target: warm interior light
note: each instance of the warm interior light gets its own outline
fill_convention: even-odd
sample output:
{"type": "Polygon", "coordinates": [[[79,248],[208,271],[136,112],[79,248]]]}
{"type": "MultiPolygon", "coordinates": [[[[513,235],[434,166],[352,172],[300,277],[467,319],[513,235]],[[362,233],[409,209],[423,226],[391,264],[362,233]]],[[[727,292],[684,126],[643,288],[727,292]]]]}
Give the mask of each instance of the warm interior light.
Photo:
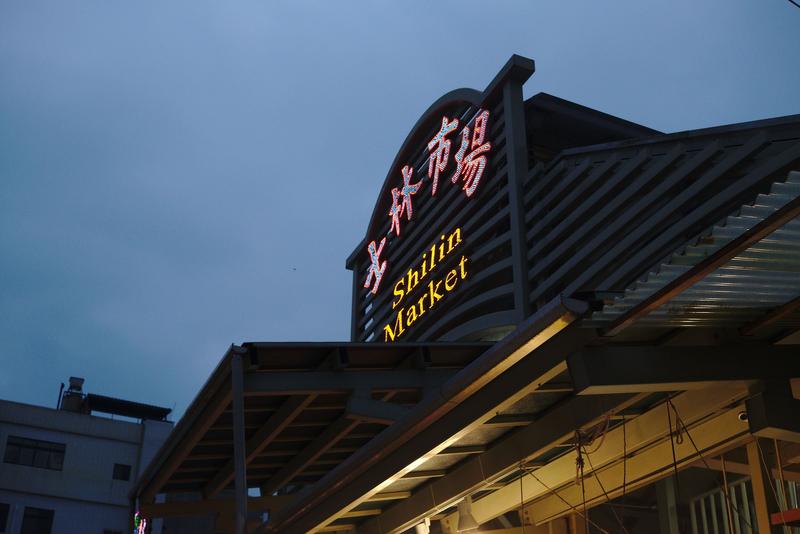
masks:
{"type": "Polygon", "coordinates": [[[471,497],[467,495],[458,505],[458,519],[457,532],[463,532],[475,530],[480,526],[472,514],[472,504],[471,497]]]}
{"type": "Polygon", "coordinates": [[[426,518],[423,522],[415,526],[415,534],[430,534],[430,519],[426,518]]]}

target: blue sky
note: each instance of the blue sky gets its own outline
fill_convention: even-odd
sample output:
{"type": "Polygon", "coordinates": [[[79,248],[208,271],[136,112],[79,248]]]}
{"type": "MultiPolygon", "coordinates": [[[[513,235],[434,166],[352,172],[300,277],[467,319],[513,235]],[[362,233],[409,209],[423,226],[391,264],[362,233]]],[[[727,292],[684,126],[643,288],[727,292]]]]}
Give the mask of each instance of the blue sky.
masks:
{"type": "Polygon", "coordinates": [[[0,398],[54,406],[60,382],[73,375],[86,377],[86,390],[184,410],[232,341],[347,340],[349,333],[350,276],[343,261],[361,239],[388,166],[411,126],[432,101],[457,86],[482,89],[513,52],[536,59],[537,71],[526,85],[526,97],[542,91],[667,132],[800,113],[800,11],[785,0],[641,1],[374,1],[144,2],[4,0],[0,12],[0,398]]]}

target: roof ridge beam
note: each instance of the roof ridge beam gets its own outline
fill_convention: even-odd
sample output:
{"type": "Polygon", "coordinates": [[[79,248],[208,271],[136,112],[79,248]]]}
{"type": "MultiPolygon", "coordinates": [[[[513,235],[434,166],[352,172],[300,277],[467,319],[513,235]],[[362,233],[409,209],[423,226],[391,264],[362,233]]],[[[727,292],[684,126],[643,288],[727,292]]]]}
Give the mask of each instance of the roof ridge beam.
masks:
{"type": "Polygon", "coordinates": [[[759,380],[780,379],[791,377],[800,377],[800,359],[794,346],[754,345],[714,346],[610,346],[586,348],[567,357],[567,363],[576,392],[580,395],[597,395],[646,392],[681,391],[702,388],[714,384],[724,383],[745,385],[759,380]]]}
{"type": "Polygon", "coordinates": [[[418,390],[439,387],[457,372],[453,369],[429,369],[422,370],[391,369],[381,370],[306,371],[302,372],[259,372],[247,374],[244,378],[245,396],[304,395],[347,392],[361,389],[380,390],[418,390]]]}

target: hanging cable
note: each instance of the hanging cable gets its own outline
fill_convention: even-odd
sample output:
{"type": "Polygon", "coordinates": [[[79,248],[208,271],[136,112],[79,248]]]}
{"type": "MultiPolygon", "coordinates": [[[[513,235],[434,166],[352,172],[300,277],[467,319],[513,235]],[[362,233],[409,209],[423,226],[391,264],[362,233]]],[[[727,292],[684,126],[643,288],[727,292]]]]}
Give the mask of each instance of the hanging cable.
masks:
{"type": "MultiPolygon", "coordinates": [[[[599,477],[598,473],[594,468],[592,464],[591,460],[588,454],[586,454],[586,459],[593,474],[598,483],[602,492],[605,497],[607,502],[610,502],[611,500],[602,483],[599,477]]],[[[629,534],[627,529],[622,521],[618,515],[614,507],[610,507],[615,518],[617,522],[622,529],[625,534],[629,534]]],[[[623,492],[624,490],[624,481],[623,483],[623,492]]],[[[623,461],[624,463],[624,456],[623,461]]]]}
{"type": "MultiPolygon", "coordinates": [[[[724,453],[720,455],[722,471],[723,483],[723,487],[728,488],[727,476],[725,460],[724,453]]],[[[728,520],[728,524],[733,528],[733,517],[730,500],[726,498],[726,512],[728,520]]]]}
{"type": "Polygon", "coordinates": [[[780,484],[781,493],[782,505],[784,509],[788,509],[788,503],[786,495],[786,487],[784,479],[783,472],[782,461],[777,439],[773,438],[773,442],[775,453],[776,462],[778,471],[778,476],[780,484]]]}
{"type": "Polygon", "coordinates": [[[774,486],[770,481],[771,471],[767,463],[758,438],[756,436],[755,441],[761,462],[764,468],[764,472],[768,482],[766,485],[770,487],[772,493],[778,506],[782,524],[785,528],[788,526],[784,515],[784,510],[781,501],[778,496],[774,486]]]}
{"type": "Polygon", "coordinates": [[[524,512],[523,482],[524,475],[525,473],[523,469],[523,463],[524,462],[520,461],[520,509],[519,513],[520,523],[522,527],[522,533],[524,534],[525,527],[524,512]]]}
{"type": "Polygon", "coordinates": [[[626,424],[626,420],[624,415],[622,415],[622,423],[623,445],[623,473],[622,496],[622,501],[624,505],[626,502],[626,492],[627,470],[627,451],[626,424]]]}
{"type": "Polygon", "coordinates": [[[788,1],[796,7],[800,8],[800,3],[799,3],[794,0],[786,0],[788,1]]]}
{"type": "Polygon", "coordinates": [[[599,441],[593,451],[584,451],[588,454],[593,454],[599,450],[602,445],[607,434],[610,424],[611,416],[609,413],[603,421],[587,432],[585,436],[578,431],[576,431],[576,438],[584,447],[591,446],[595,441],[599,439],[599,441]]]}
{"type": "Polygon", "coordinates": [[[580,509],[570,503],[566,500],[556,491],[548,486],[537,477],[534,471],[529,468],[525,468],[526,472],[531,475],[534,479],[550,493],[556,497],[569,507],[574,512],[580,517],[585,520],[603,534],[611,534],[610,532],[603,528],[583,514],[580,509]]]}
{"type": "MultiPolygon", "coordinates": [[[[672,404],[670,399],[667,399],[667,404],[666,404],[668,419],[668,427],[673,463],[674,476],[676,491],[676,500],[680,503],[680,489],[678,473],[677,461],[674,436],[672,428],[672,419],[671,415],[672,411],[672,404]]],[[[678,426],[677,421],[676,422],[676,427],[678,426]]],[[[676,414],[676,418],[677,420],[677,412],[676,414]]]]}
{"type": "MultiPolygon", "coordinates": [[[[714,471],[710,466],[702,453],[697,446],[688,428],[683,421],[677,409],[672,402],[670,398],[666,400],[670,408],[671,407],[675,414],[676,420],[676,424],[678,424],[682,427],[692,446],[699,457],[705,466],[710,471],[714,471]]],[[[751,531],[754,531],[754,527],[740,512],[738,508],[732,502],[729,494],[724,484],[720,485],[718,477],[717,480],[717,486],[723,493],[726,500],[733,509],[739,519],[746,524],[751,531]]]]}
{"type": "MultiPolygon", "coordinates": [[[[583,458],[584,456],[588,459],[590,454],[596,453],[602,446],[610,426],[611,416],[609,412],[602,421],[589,430],[583,433],[578,429],[575,431],[574,444],[576,451],[576,474],[575,483],[581,485],[582,497],[586,523],[585,527],[588,534],[589,530],[589,521],[585,495],[584,471],[585,467],[583,458]],[[592,451],[588,451],[587,447],[595,444],[597,442],[592,451]]],[[[625,529],[615,510],[611,509],[617,519],[618,523],[625,529]]],[[[610,499],[601,484],[601,488],[607,500],[610,501],[610,499]]]]}
{"type": "Polygon", "coordinates": [[[575,433],[576,461],[576,478],[580,483],[584,516],[586,533],[589,534],[589,519],[586,502],[584,478],[584,463],[582,455],[581,435],[578,429],[575,433]]]}

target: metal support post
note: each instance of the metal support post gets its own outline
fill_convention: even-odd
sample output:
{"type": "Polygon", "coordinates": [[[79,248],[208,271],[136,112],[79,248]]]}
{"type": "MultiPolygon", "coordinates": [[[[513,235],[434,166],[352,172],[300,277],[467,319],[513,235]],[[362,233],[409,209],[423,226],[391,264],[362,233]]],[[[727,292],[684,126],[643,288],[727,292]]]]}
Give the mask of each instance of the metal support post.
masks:
{"type": "Polygon", "coordinates": [[[241,352],[232,349],[231,370],[232,395],[233,440],[234,446],[234,468],[235,502],[234,514],[235,520],[235,534],[245,534],[246,530],[248,488],[246,478],[245,445],[243,380],[243,365],[241,352]]]}
{"type": "Polygon", "coordinates": [[[761,534],[783,532],[780,527],[772,528],[770,518],[770,512],[777,511],[777,503],[774,497],[774,487],[772,490],[767,486],[773,483],[770,478],[769,472],[764,469],[763,463],[768,458],[762,458],[762,451],[759,450],[759,446],[757,438],[747,444],[746,448],[752,486],[753,497],[757,527],[757,531],[761,534]]]}
{"type": "Polygon", "coordinates": [[[669,477],[659,480],[656,485],[657,495],[657,502],[660,530],[660,534],[679,534],[676,495],[674,478],[669,477]]]}

